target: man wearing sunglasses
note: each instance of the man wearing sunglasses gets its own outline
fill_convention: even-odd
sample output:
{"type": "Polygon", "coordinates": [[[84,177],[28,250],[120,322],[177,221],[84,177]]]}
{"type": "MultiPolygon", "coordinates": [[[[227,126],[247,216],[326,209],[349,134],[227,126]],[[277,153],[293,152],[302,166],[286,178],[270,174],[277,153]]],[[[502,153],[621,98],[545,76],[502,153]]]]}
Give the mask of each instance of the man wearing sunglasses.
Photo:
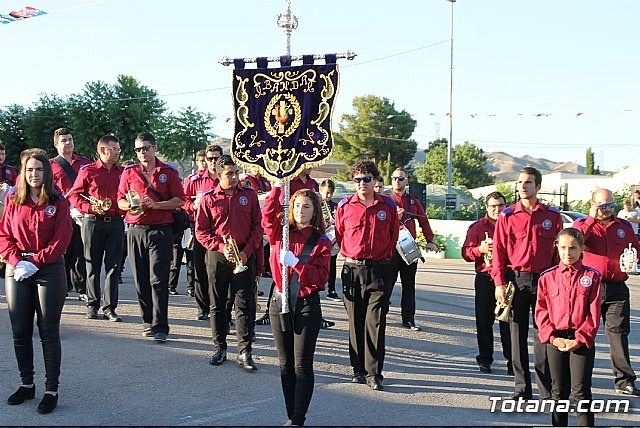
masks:
{"type": "Polygon", "coordinates": [[[350,171],[356,186],[356,194],[344,199],[338,205],[335,222],[336,240],[340,247],[345,260],[341,276],[343,288],[343,298],[349,321],[349,348],[350,362],[353,369],[352,383],[366,383],[374,391],[384,390],[382,373],[385,351],[385,340],[386,318],[389,307],[389,297],[392,289],[391,266],[399,231],[398,212],[394,202],[388,197],[374,192],[374,177],[380,175],[377,166],[372,161],[357,161],[350,171]]]}
{"type": "MultiPolygon", "coordinates": [[[[396,168],[392,175],[392,189],[391,196],[396,205],[400,224],[400,228],[405,227],[415,240],[416,234],[416,219],[428,243],[426,248],[430,251],[437,251],[437,246],[433,243],[434,236],[423,207],[417,198],[411,195],[406,191],[409,178],[407,171],[403,168],[396,168]]],[[[415,279],[418,262],[407,265],[396,249],[392,264],[392,279],[394,284],[399,272],[402,286],[401,308],[402,326],[413,331],[422,331],[421,327],[415,324],[415,279]]]]}
{"type": "Polygon", "coordinates": [[[184,207],[185,210],[193,221],[191,225],[193,237],[195,239],[193,249],[193,264],[195,272],[195,278],[194,287],[195,295],[186,293],[195,298],[198,308],[197,319],[204,321],[209,319],[210,308],[209,285],[208,277],[205,262],[206,250],[199,241],[195,237],[195,217],[199,208],[200,202],[203,194],[217,186],[218,182],[216,170],[216,162],[223,155],[223,150],[219,145],[211,144],[205,150],[206,169],[200,173],[196,172],[185,179],[185,191],[186,199],[184,207]]]}
{"type": "MultiPolygon", "coordinates": [[[[532,399],[532,385],[529,364],[528,340],[530,315],[535,313],[537,285],[540,274],[554,265],[557,259],[555,247],[555,240],[563,225],[559,210],[541,203],[536,197],[541,187],[542,177],[540,172],[532,167],[524,167],[519,173],[516,188],[520,201],[502,211],[497,221],[493,239],[492,277],[495,285],[495,295],[497,302],[503,303],[505,299],[505,285],[511,281],[517,287],[512,303],[513,319],[510,325],[512,348],[513,367],[515,378],[515,392],[510,395],[510,399],[532,399]]],[[[534,352],[534,364],[539,395],[541,400],[550,398],[551,384],[545,345],[539,339],[537,326],[534,321],[533,326],[534,352]]]]}
{"type": "Polygon", "coordinates": [[[128,166],[124,169],[118,189],[118,207],[126,213],[125,222],[130,225],[127,233],[128,253],[144,324],[143,336],[152,338],[159,343],[165,343],[169,332],[168,315],[169,275],[174,237],[172,224],[174,220],[172,212],[184,205],[185,197],[179,174],[175,168],[159,160],[156,156],[158,150],[155,137],[149,133],[140,133],[134,142],[134,147],[139,163],[128,166]],[[131,211],[133,198],[129,191],[136,191],[140,198],[142,213],[136,215],[131,211]]]}
{"type": "Polygon", "coordinates": [[[596,269],[601,273],[604,297],[601,310],[605,333],[610,346],[610,357],[614,376],[615,392],[627,395],[640,396],[640,392],[635,386],[636,375],[631,366],[629,354],[628,336],[630,331],[630,310],[629,289],[625,282],[628,278],[627,273],[621,271],[619,262],[621,254],[631,245],[640,254],[640,244],[629,222],[614,215],[616,206],[612,192],[606,189],[599,189],[592,194],[589,216],[575,221],[574,226],[584,234],[585,244],[583,263],[596,269]]]}

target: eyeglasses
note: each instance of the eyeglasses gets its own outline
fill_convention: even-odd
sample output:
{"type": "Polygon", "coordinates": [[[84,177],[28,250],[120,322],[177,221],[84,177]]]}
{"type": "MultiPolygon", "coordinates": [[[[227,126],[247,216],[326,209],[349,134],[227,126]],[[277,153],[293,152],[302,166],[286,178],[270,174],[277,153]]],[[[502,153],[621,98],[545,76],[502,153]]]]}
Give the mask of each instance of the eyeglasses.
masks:
{"type": "Polygon", "coordinates": [[[215,161],[219,159],[221,157],[217,156],[213,156],[215,157],[206,157],[206,160],[209,161],[215,161]]]}
{"type": "Polygon", "coordinates": [[[135,147],[134,150],[137,153],[147,152],[151,149],[152,145],[146,145],[139,147],[135,147]]]}
{"type": "Polygon", "coordinates": [[[111,151],[117,152],[121,152],[121,148],[117,147],[109,147],[107,148],[111,151]]]}
{"type": "Polygon", "coordinates": [[[607,209],[607,208],[612,209],[616,207],[616,203],[614,202],[610,202],[612,203],[606,203],[598,206],[598,208],[602,210],[607,209]]]}
{"type": "Polygon", "coordinates": [[[493,205],[487,205],[487,208],[492,209],[500,208],[501,207],[505,207],[505,204],[499,204],[495,205],[491,204],[493,205]]]}
{"type": "Polygon", "coordinates": [[[365,176],[363,177],[354,177],[353,180],[355,183],[359,183],[363,181],[364,183],[368,183],[372,182],[373,178],[373,176],[365,176]]]}
{"type": "Polygon", "coordinates": [[[392,180],[397,180],[401,182],[405,180],[407,178],[403,176],[392,176],[392,180]]]}

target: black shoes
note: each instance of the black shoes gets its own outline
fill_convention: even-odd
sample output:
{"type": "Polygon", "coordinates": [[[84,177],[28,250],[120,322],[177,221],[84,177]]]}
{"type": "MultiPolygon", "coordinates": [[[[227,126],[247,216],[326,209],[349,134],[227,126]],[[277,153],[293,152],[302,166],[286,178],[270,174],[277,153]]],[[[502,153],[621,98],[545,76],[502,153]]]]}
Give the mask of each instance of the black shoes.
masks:
{"type": "Polygon", "coordinates": [[[58,394],[54,395],[45,393],[42,400],[39,404],[37,409],[38,413],[45,414],[51,413],[57,406],[58,398],[58,394]]]}
{"type": "Polygon", "coordinates": [[[640,396],[640,390],[637,389],[633,383],[630,383],[625,386],[621,387],[615,387],[615,392],[621,394],[635,396],[640,396]]]}
{"type": "Polygon", "coordinates": [[[201,311],[199,311],[197,316],[197,320],[204,321],[208,320],[210,317],[210,316],[209,312],[201,311]]]}
{"type": "Polygon", "coordinates": [[[257,370],[257,368],[253,360],[250,352],[244,352],[238,355],[237,359],[237,363],[243,368],[248,371],[253,371],[257,370]]]}
{"type": "Polygon", "coordinates": [[[505,398],[512,400],[517,400],[521,398],[527,400],[528,400],[532,399],[532,392],[528,391],[518,391],[520,392],[515,392],[505,398]]]}
{"type": "Polygon", "coordinates": [[[514,374],[513,367],[511,363],[508,363],[507,366],[507,375],[514,376],[514,374]]]}
{"type": "Polygon", "coordinates": [[[18,405],[23,403],[24,401],[33,399],[35,396],[35,385],[30,388],[24,386],[20,386],[18,390],[14,393],[6,400],[9,405],[18,405]]]}
{"type": "Polygon", "coordinates": [[[177,288],[169,288],[169,294],[172,295],[177,295],[179,294],[176,289],[177,288]]]}
{"type": "Polygon", "coordinates": [[[269,325],[270,323],[270,317],[268,313],[265,313],[262,317],[256,320],[255,323],[257,325],[269,325]]]}
{"type": "Polygon", "coordinates": [[[366,379],[364,373],[359,372],[353,374],[351,382],[353,383],[360,384],[364,384],[366,383],[366,379]]]}
{"type": "Polygon", "coordinates": [[[421,331],[422,329],[422,328],[416,325],[414,321],[410,321],[408,322],[403,322],[402,325],[405,328],[410,329],[413,331],[421,331]]]}
{"type": "Polygon", "coordinates": [[[378,378],[374,376],[375,377],[371,377],[366,380],[367,386],[376,391],[384,391],[384,387],[381,379],[378,378]]]}
{"type": "Polygon", "coordinates": [[[481,373],[487,374],[491,374],[492,372],[491,366],[488,364],[479,364],[479,369],[481,373]]]}
{"type": "Polygon", "coordinates": [[[115,312],[115,310],[110,309],[106,309],[103,314],[103,318],[108,320],[112,322],[121,322],[122,320],[120,316],[115,312]]]}
{"type": "Polygon", "coordinates": [[[98,319],[98,310],[97,308],[92,306],[88,306],[87,309],[87,316],[86,314],[87,319],[98,319]]]}
{"type": "Polygon", "coordinates": [[[335,322],[322,318],[321,323],[321,328],[323,329],[327,329],[331,327],[335,326],[335,322]]]}
{"type": "Polygon", "coordinates": [[[195,296],[194,291],[192,290],[187,290],[186,295],[189,297],[194,298],[195,296]]]}
{"type": "Polygon", "coordinates": [[[145,328],[143,331],[142,335],[145,337],[154,337],[154,334],[151,328],[145,328]]]}
{"type": "Polygon", "coordinates": [[[332,292],[328,292],[326,297],[327,299],[327,300],[340,302],[342,300],[339,295],[334,291],[330,291],[332,292]]]}
{"type": "Polygon", "coordinates": [[[79,301],[88,302],[88,296],[86,294],[82,293],[81,293],[78,295],[78,299],[79,301]]]}
{"type": "Polygon", "coordinates": [[[220,365],[225,361],[227,360],[227,353],[226,349],[217,349],[217,351],[211,356],[209,360],[209,364],[214,365],[220,365]]]}
{"type": "Polygon", "coordinates": [[[168,335],[165,333],[160,332],[156,332],[153,336],[155,342],[158,343],[165,343],[167,340],[168,335]]]}

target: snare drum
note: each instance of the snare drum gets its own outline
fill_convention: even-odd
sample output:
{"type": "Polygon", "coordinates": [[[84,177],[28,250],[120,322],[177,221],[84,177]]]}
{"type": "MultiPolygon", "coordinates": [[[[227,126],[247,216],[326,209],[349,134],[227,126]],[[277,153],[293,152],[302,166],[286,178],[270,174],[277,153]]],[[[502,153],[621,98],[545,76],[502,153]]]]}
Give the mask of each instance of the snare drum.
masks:
{"type": "Polygon", "coordinates": [[[335,256],[336,255],[340,252],[340,248],[336,241],[335,232],[335,226],[331,226],[326,229],[325,234],[330,240],[332,244],[331,251],[331,256],[335,256]]]}
{"type": "Polygon", "coordinates": [[[414,239],[410,233],[407,228],[404,227],[399,230],[398,240],[397,243],[396,248],[399,254],[406,264],[410,265],[417,262],[420,259],[421,255],[420,251],[414,239]]]}

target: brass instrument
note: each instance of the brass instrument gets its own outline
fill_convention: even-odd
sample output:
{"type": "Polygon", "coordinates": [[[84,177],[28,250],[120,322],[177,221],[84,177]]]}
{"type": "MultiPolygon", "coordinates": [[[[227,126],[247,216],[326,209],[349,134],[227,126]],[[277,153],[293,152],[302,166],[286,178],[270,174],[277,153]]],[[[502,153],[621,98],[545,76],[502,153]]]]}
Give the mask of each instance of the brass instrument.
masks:
{"type": "Polygon", "coordinates": [[[112,207],[112,202],[110,198],[101,199],[91,196],[87,196],[83,194],[79,195],[88,201],[95,212],[99,212],[103,213],[108,211],[112,207]]]}
{"type": "Polygon", "coordinates": [[[497,320],[507,322],[513,319],[513,315],[511,309],[512,304],[515,293],[515,285],[510,280],[506,286],[505,295],[505,302],[503,303],[496,302],[496,307],[494,312],[497,320]]]}
{"type": "Polygon", "coordinates": [[[331,211],[327,202],[324,198],[322,201],[322,208],[323,218],[325,222],[326,227],[329,227],[334,225],[334,220],[331,211]]]}
{"type": "MultiPolygon", "coordinates": [[[[492,251],[491,247],[488,253],[483,254],[485,265],[487,268],[491,267],[491,263],[493,256],[492,251]]],[[[485,232],[485,238],[484,242],[487,242],[490,247],[492,244],[492,240],[493,239],[488,236],[488,232],[485,232]]]]}
{"type": "Polygon", "coordinates": [[[235,263],[235,267],[232,273],[237,274],[246,271],[248,267],[243,264],[239,256],[240,251],[239,250],[236,242],[231,236],[227,237],[223,237],[223,242],[231,247],[231,254],[233,259],[233,263],[235,263]]]}
{"type": "Polygon", "coordinates": [[[631,243],[629,243],[629,247],[625,248],[619,259],[620,271],[627,273],[638,274],[638,264],[637,249],[633,248],[631,243]]]}
{"type": "Polygon", "coordinates": [[[325,235],[330,239],[331,243],[331,255],[334,256],[340,252],[340,248],[337,243],[335,235],[335,229],[333,216],[326,200],[322,198],[322,208],[323,218],[325,222],[326,228],[325,235]]]}
{"type": "Polygon", "coordinates": [[[133,216],[137,216],[143,213],[143,210],[141,198],[139,194],[136,190],[130,189],[125,195],[126,199],[130,206],[129,213],[133,216]]]}

